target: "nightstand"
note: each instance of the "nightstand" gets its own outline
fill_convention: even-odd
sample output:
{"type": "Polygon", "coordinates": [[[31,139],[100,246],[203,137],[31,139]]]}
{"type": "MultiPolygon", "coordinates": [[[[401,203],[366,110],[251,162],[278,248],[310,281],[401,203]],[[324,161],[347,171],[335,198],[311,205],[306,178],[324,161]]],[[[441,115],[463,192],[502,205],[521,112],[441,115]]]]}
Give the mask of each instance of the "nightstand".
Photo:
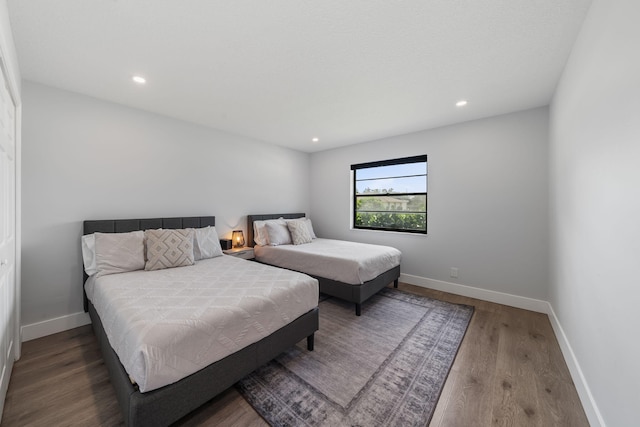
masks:
{"type": "Polygon", "coordinates": [[[235,248],[226,250],[222,250],[224,254],[248,260],[253,260],[254,258],[254,251],[252,247],[243,247],[239,248],[235,248]]]}

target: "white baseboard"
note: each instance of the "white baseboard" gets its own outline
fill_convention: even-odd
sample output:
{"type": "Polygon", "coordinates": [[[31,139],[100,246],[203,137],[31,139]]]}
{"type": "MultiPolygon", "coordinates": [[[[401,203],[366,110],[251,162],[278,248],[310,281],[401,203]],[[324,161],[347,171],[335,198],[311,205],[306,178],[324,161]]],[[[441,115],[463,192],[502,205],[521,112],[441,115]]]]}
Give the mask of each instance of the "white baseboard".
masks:
{"type": "Polygon", "coordinates": [[[22,342],[24,342],[42,337],[60,332],[71,329],[91,323],[89,314],[84,312],[80,312],[27,325],[23,325],[21,328],[21,332],[22,342]]]}
{"type": "Polygon", "coordinates": [[[592,426],[606,427],[606,424],[600,412],[575,355],[569,342],[551,304],[548,302],[548,315],[553,329],[559,344],[582,404],[590,424],[592,426]]]}
{"type": "Polygon", "coordinates": [[[548,314],[549,303],[545,301],[480,288],[448,282],[405,274],[401,274],[399,279],[401,282],[437,290],[468,297],[510,306],[537,312],[548,314]]]}
{"type": "Polygon", "coordinates": [[[468,297],[501,304],[537,312],[547,314],[555,334],[579,396],[581,402],[591,426],[607,427],[595,401],[575,355],[551,304],[545,301],[463,285],[411,275],[401,274],[399,280],[405,283],[468,297]]]}

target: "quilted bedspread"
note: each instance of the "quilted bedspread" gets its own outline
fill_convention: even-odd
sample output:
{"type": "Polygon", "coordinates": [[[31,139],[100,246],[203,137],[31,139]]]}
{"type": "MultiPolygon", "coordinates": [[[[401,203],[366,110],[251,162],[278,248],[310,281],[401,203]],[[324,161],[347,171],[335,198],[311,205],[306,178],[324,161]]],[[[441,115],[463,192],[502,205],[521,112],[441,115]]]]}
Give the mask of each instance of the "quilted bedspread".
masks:
{"type": "Polygon", "coordinates": [[[138,385],[141,392],[150,391],[175,382],[261,339],[289,323],[318,305],[318,281],[306,275],[224,255],[219,257],[200,261],[191,266],[154,271],[138,271],[108,275],[88,280],[86,286],[87,295],[95,307],[110,343],[129,375],[138,385]]]}

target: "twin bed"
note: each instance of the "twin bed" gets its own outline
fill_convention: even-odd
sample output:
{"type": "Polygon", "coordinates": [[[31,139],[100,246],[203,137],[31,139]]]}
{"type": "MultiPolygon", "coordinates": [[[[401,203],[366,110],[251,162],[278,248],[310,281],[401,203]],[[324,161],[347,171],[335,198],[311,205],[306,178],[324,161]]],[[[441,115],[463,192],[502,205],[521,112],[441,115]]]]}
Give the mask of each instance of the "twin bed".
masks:
{"type": "MultiPolygon", "coordinates": [[[[258,245],[254,249],[258,263],[222,255],[215,231],[215,216],[172,218],[84,221],[83,242],[93,241],[93,256],[98,259],[98,267],[84,274],[85,309],[89,313],[126,424],[130,426],[148,426],[169,425],[200,406],[288,348],[306,338],[308,351],[313,350],[315,331],[319,329],[318,306],[318,291],[356,303],[357,316],[364,301],[391,282],[397,287],[400,257],[399,250],[383,247],[383,257],[363,257],[374,245],[359,245],[357,259],[348,257],[343,263],[327,255],[326,248],[332,242],[315,238],[307,244],[274,246],[258,245]],[[157,240],[157,234],[164,232],[185,240],[169,251],[164,242],[157,240]],[[143,246],[142,265],[128,266],[121,271],[113,257],[124,259],[126,263],[139,257],[143,246]],[[180,245],[190,239],[197,257],[185,260],[180,245]],[[292,259],[293,264],[273,266],[265,264],[282,264],[281,258],[292,259]],[[302,257],[286,252],[295,247],[302,250],[302,257]],[[129,243],[109,240],[126,236],[129,243]],[[320,255],[314,254],[315,248],[320,248],[320,255]],[[161,267],[153,268],[152,261],[161,267]]],[[[261,221],[302,218],[304,214],[249,215],[248,235],[250,244],[255,244],[254,223],[261,221]]],[[[355,252],[349,241],[329,252],[355,252]]],[[[85,272],[89,262],[85,256],[85,272]]]]}
{"type": "Polygon", "coordinates": [[[337,240],[313,238],[310,244],[288,244],[272,246],[267,242],[256,243],[256,224],[268,221],[304,219],[305,213],[285,213],[283,214],[271,214],[249,215],[247,227],[250,246],[254,246],[256,260],[263,263],[302,272],[318,279],[321,293],[355,303],[355,314],[360,316],[362,303],[392,282],[397,289],[400,272],[401,253],[397,249],[385,246],[364,244],[337,240]]]}

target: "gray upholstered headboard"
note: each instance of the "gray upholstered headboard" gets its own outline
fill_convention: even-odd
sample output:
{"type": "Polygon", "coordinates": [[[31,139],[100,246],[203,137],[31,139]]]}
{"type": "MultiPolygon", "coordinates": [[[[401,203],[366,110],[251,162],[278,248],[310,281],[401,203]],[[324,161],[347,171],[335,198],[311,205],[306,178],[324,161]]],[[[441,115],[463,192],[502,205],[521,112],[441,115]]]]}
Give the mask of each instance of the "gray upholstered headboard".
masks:
{"type": "MultiPolygon", "coordinates": [[[[95,232],[108,233],[122,233],[141,230],[164,228],[167,229],[198,228],[210,226],[215,226],[215,216],[201,216],[199,217],[183,217],[161,218],[133,219],[101,220],[85,220],[83,223],[83,235],[91,234],[95,232]]],[[[84,307],[86,312],[88,309],[88,304],[84,290],[84,284],[88,277],[83,269],[83,281],[84,307]]]]}
{"type": "Polygon", "coordinates": [[[286,213],[282,214],[267,214],[247,215],[247,237],[248,246],[253,247],[255,246],[254,235],[254,230],[253,225],[254,221],[259,221],[263,220],[283,218],[288,219],[293,219],[307,216],[304,213],[286,213]]]}
{"type": "Polygon", "coordinates": [[[164,228],[170,229],[191,228],[199,228],[209,226],[215,226],[215,216],[204,216],[200,217],[184,217],[162,218],[140,219],[97,220],[87,220],[83,222],[83,235],[90,234],[95,232],[112,233],[121,233],[142,230],[164,228]]]}

